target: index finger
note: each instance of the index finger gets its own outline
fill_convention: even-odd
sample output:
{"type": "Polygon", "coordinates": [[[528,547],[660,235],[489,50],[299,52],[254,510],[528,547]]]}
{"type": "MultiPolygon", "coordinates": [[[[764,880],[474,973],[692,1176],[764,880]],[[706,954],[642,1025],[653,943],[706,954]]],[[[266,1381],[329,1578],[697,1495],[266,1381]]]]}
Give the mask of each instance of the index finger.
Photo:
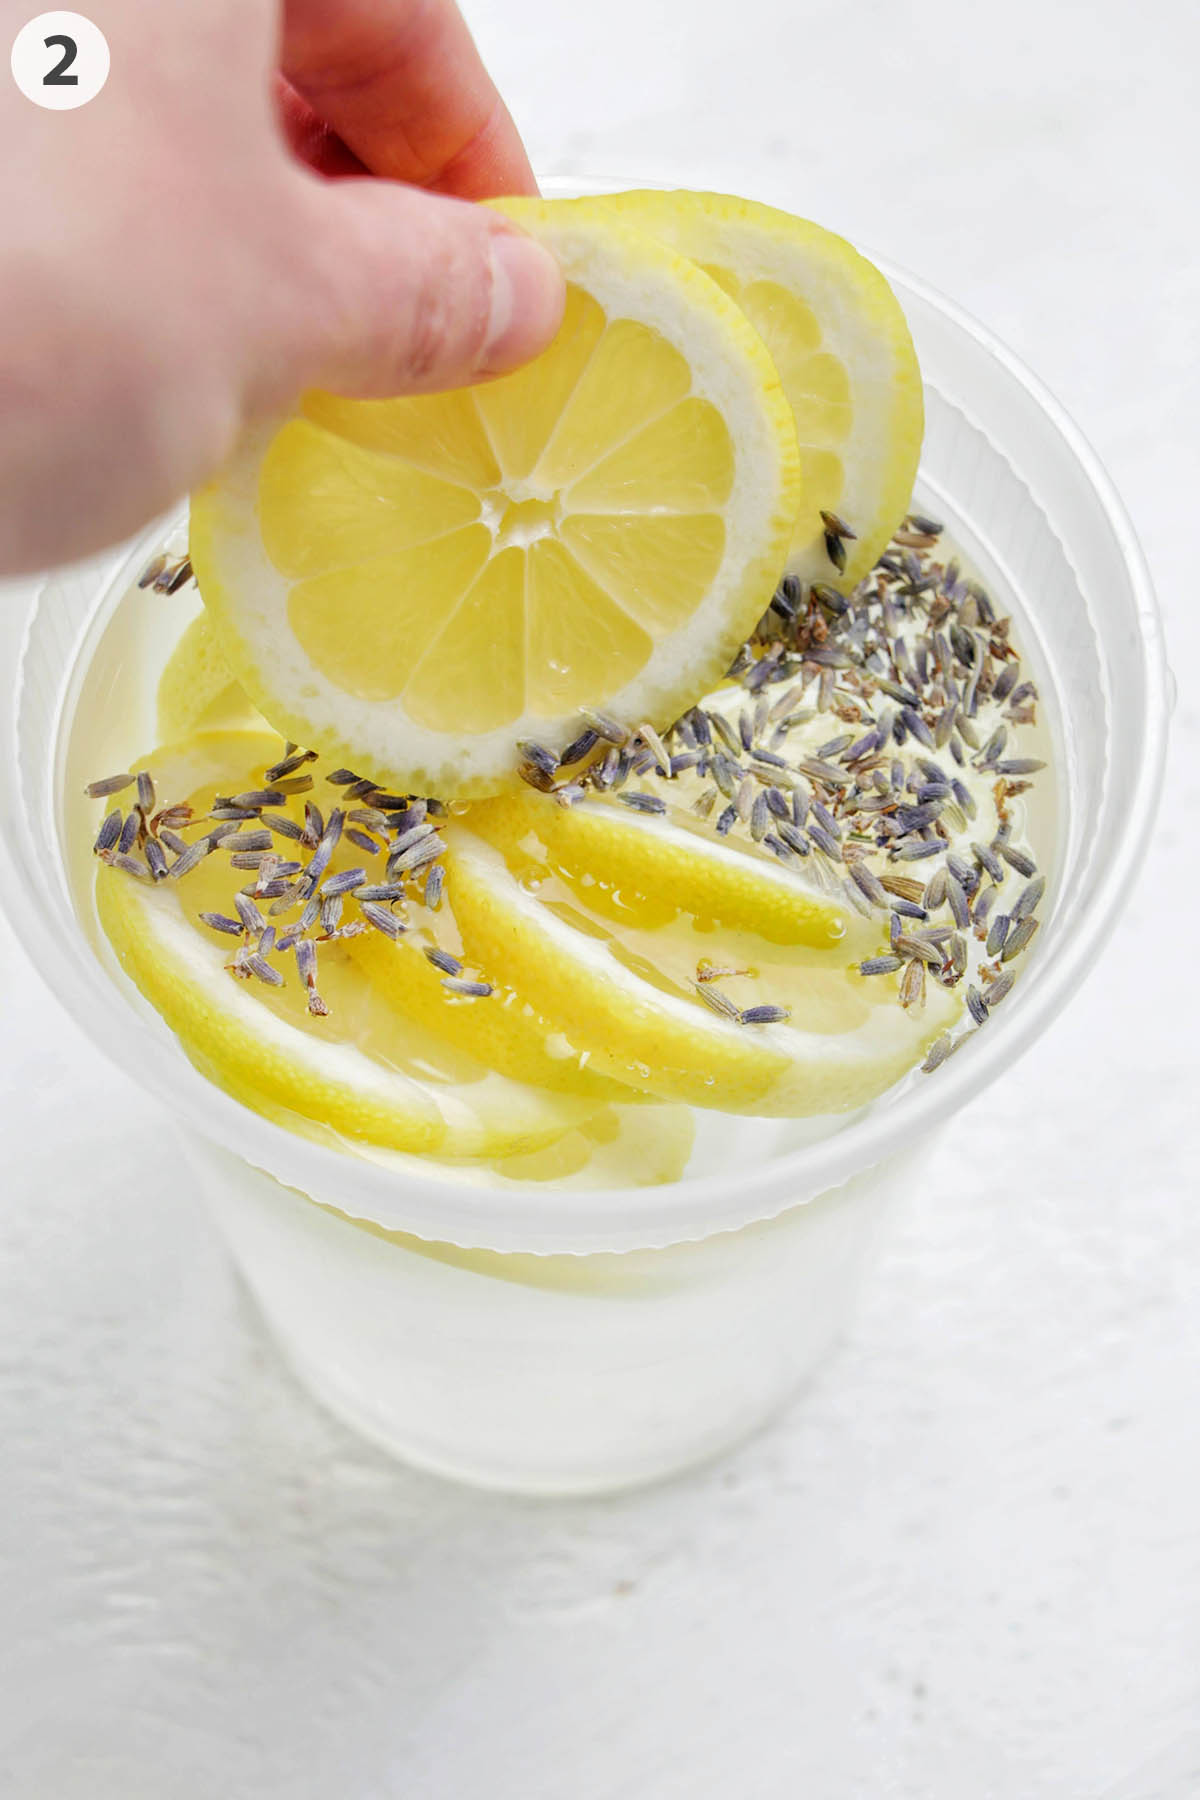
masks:
{"type": "Polygon", "coordinates": [[[374,174],[467,198],[537,191],[530,165],[515,125],[482,62],[466,24],[452,0],[285,0],[281,62],[283,73],[314,110],[374,174]]]}

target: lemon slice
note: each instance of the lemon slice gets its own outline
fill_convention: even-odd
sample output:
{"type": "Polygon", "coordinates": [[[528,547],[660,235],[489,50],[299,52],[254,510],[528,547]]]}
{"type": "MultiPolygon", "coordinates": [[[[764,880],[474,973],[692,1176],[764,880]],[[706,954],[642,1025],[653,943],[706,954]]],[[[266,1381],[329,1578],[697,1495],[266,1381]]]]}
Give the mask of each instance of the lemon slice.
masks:
{"type": "MultiPolygon", "coordinates": [[[[489,1162],[440,1156],[418,1158],[368,1147],[363,1153],[370,1161],[402,1174],[415,1175],[434,1167],[444,1168],[469,1185],[495,1187],[539,1185],[554,1189],[581,1190],[663,1185],[682,1178],[695,1145],[695,1115],[689,1107],[665,1104],[649,1106],[616,1105],[604,1108],[545,1147],[493,1159],[489,1162]]],[[[454,1251],[466,1267],[493,1263],[492,1273],[534,1280],[547,1261],[540,1256],[515,1258],[512,1252],[498,1258],[485,1251],[454,1251]]],[[[354,1223],[413,1248],[422,1241],[354,1219],[354,1223]]]]}
{"type": "Polygon", "coordinates": [[[585,882],[589,905],[616,922],[658,926],[674,921],[685,911],[694,916],[701,933],[720,928],[756,932],[771,943],[831,949],[841,943],[847,933],[846,911],[782,869],[774,860],[713,838],[710,828],[694,829],[618,810],[614,803],[589,801],[567,808],[533,793],[504,796],[470,809],[469,828],[504,851],[523,846],[528,857],[571,879],[585,882]]]}
{"type": "MultiPolygon", "coordinates": [[[[340,941],[319,946],[320,989],[330,1008],[327,1018],[310,1016],[293,955],[271,955],[267,961],[285,977],[282,987],[236,978],[227,970],[239,941],[200,922],[200,913],[234,914],[234,893],[255,877],[230,867],[229,852],[217,849],[185,875],[152,883],[103,864],[97,870],[96,905],[101,924],[126,972],[177,1035],[190,1058],[206,1075],[253,1109],[310,1133],[401,1150],[460,1156],[502,1156],[547,1145],[597,1111],[596,1103],[527,1087],[485,1067],[394,1012],[360,976],[340,941]]],[[[206,817],[215,795],[261,786],[264,768],[280,754],[278,740],[255,733],[202,733],[143,759],[157,781],[160,801],[189,800],[197,818],[181,831],[195,838],[211,826],[206,817]]],[[[330,874],[360,853],[352,849],[333,857],[330,874]]],[[[276,807],[277,812],[301,810],[299,796],[276,807]]]]}
{"type": "Polygon", "coordinates": [[[264,730],[265,724],[238,683],[216,639],[211,619],[203,610],[187,625],[163,670],[157,690],[157,715],[158,737],[161,743],[177,743],[198,730],[264,730]]]}
{"type": "Polygon", "coordinates": [[[932,983],[924,1009],[915,1015],[898,1006],[895,986],[857,973],[874,929],[856,920],[835,947],[779,943],[757,932],[715,926],[735,890],[723,874],[707,876],[704,840],[696,838],[686,888],[681,874],[674,896],[675,919],[642,921],[635,898],[618,925],[588,879],[566,879],[525,836],[501,849],[460,824],[453,830],[448,879],[463,936],[486,966],[498,972],[598,1070],[665,1098],[730,1112],[790,1116],[841,1112],[865,1104],[903,1075],[960,1011],[956,995],[932,983]],[[744,1023],[711,1010],[717,1003],[739,1014],[761,1005],[787,1007],[787,1022],[744,1023]],[[714,970],[729,970],[709,982],[699,977],[714,970]]]}
{"type": "Polygon", "coordinates": [[[788,556],[788,570],[804,579],[852,586],[868,573],[910,505],[923,434],[923,394],[919,367],[903,311],[882,274],[841,238],[813,223],[754,202],[712,193],[633,191],[575,204],[587,209],[601,207],[647,231],[699,265],[740,305],[767,345],[793,411],[804,481],[800,509],[788,556]],[[845,564],[841,571],[826,544],[822,509],[847,523],[857,535],[842,542],[845,564]]]}
{"type": "MultiPolygon", "coordinates": [[[[591,802],[565,809],[541,795],[517,793],[471,806],[464,820],[471,830],[541,875],[540,863],[584,884],[589,908],[621,928],[635,915],[641,927],[675,922],[681,915],[683,894],[689,896],[701,930],[728,928],[756,931],[775,944],[833,948],[846,933],[846,912],[765,859],[659,821],[619,812],[610,804],[591,802]]],[[[497,958],[466,929],[457,903],[457,832],[450,829],[447,892],[437,916],[410,907],[410,931],[396,944],[369,933],[348,945],[351,958],[388,999],[389,1004],[487,1065],[519,1080],[601,1102],[631,1100],[628,1082],[640,1093],[650,1092],[637,1071],[625,1066],[600,1070],[591,1052],[561,1029],[554,1014],[535,1007],[503,956],[497,958]],[[495,996],[486,1006],[447,1007],[440,974],[421,952],[435,943],[447,948],[495,986],[495,996]]]]}
{"type": "Polygon", "coordinates": [[[347,951],[364,979],[376,989],[392,1010],[418,1023],[448,1045],[519,1082],[603,1104],[631,1100],[631,1092],[608,1075],[593,1071],[587,1052],[581,1052],[465,941],[453,910],[453,881],[435,923],[416,906],[410,908],[411,928],[398,943],[372,932],[349,941],[347,951]],[[496,990],[486,1005],[448,1006],[441,974],[422,952],[433,946],[443,946],[468,965],[468,973],[483,976],[496,990]]]}
{"type": "MultiPolygon", "coordinates": [[[[496,1160],[492,1168],[499,1184],[526,1186],[532,1182],[572,1190],[664,1185],[682,1178],[695,1142],[695,1118],[690,1108],[661,1104],[648,1107],[608,1106],[546,1147],[496,1160]]],[[[453,1165],[464,1171],[466,1164],[453,1165]]]]}
{"type": "Polygon", "coordinates": [[[575,711],[583,702],[665,725],[718,679],[768,603],[783,567],[801,494],[792,415],[761,337],[720,287],[688,261],[623,221],[580,213],[572,202],[497,203],[559,256],[569,283],[564,323],[549,350],[515,375],[465,391],[390,401],[351,401],[310,393],[293,418],[250,435],[221,476],[192,501],[191,554],[202,596],[236,674],[261,712],[291,738],[398,790],[472,797],[510,784],[520,738],[564,745],[579,730],[575,711]]]}

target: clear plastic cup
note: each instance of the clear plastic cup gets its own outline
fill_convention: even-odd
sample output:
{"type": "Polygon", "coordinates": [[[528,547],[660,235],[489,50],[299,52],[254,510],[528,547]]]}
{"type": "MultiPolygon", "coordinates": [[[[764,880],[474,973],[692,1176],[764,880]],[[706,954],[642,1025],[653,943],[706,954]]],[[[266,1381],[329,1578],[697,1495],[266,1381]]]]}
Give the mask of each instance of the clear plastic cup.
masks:
{"type": "Polygon", "coordinates": [[[914,1075],[869,1109],[814,1137],[811,1127],[709,1115],[685,1178],[668,1186],[601,1191],[474,1187],[433,1166],[404,1176],[298,1138],[241,1107],[200,1077],[157,1017],[118,978],[79,893],[78,789],[105,761],[107,734],[116,762],[153,740],[151,670],[129,666],[82,749],[70,732],[101,623],[164,533],[161,525],[126,552],[28,584],[0,605],[0,650],[11,639],[0,696],[0,893],[18,935],[65,1006],[108,1055],[169,1108],[216,1223],[286,1356],[313,1391],[354,1426],[403,1458],[465,1481],[531,1493],[601,1492],[661,1477],[720,1451],[779,1409],[837,1340],[879,1227],[930,1132],[998,1075],[1050,1024],[1092,964],[1124,901],[1154,819],[1170,703],[1160,619],[1130,523],[1094,456],[1052,398],[987,332],[921,284],[888,269],[913,330],[926,381],[927,429],[918,493],[1017,618],[1048,703],[1060,779],[1051,907],[1020,983],[985,1031],[931,1079],[914,1075]]]}

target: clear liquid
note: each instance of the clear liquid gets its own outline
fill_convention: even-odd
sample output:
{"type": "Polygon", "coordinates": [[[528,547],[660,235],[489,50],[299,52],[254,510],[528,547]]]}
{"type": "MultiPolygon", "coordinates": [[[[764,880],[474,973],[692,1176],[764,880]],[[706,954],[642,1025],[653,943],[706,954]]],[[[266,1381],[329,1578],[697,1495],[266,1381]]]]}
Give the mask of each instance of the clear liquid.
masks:
{"type": "MultiPolygon", "coordinates": [[[[113,590],[93,620],[72,673],[58,747],[64,860],[75,910],[99,959],[133,1003],[145,1008],[118,967],[97,919],[94,902],[95,863],[91,851],[96,805],[82,795],[87,782],[113,770],[139,766],[158,739],[155,698],[162,670],[183,631],[201,608],[192,585],[172,597],[131,586],[113,590]]],[[[1016,753],[1043,758],[1050,766],[1014,808],[1015,841],[1029,846],[1051,885],[1043,916],[1051,909],[1059,846],[1061,734],[1038,632],[965,528],[950,517],[938,554],[946,560],[952,555],[987,588],[998,615],[1013,617],[1011,640],[1021,657],[1023,678],[1035,681],[1039,692],[1038,724],[1021,728],[1016,753]]],[[[846,1128],[861,1112],[802,1119],[753,1118],[695,1109],[695,1146],[689,1168],[706,1173],[769,1159],[846,1128]]],[[[684,991],[695,943],[680,944],[664,959],[661,945],[589,913],[578,891],[545,896],[573,909],[589,930],[607,931],[614,956],[640,973],[653,969],[657,987],[684,991]]],[[[785,999],[794,1002],[816,969],[803,952],[779,960],[774,974],[785,999]]],[[[447,1085],[455,1081],[455,1057],[429,1044],[414,1053],[447,1085]]],[[[735,978],[729,991],[744,1006],[766,997],[749,978],[735,978]]],[[[525,1180],[557,1179],[562,1172],[549,1157],[540,1169],[536,1160],[520,1173],[525,1180]]],[[[922,1075],[914,1070],[872,1105],[889,1105],[922,1075]]],[[[587,1144],[573,1141],[568,1149],[574,1175],[589,1155],[587,1144]]],[[[346,1030],[370,1036],[369,1025],[350,1010],[342,1014],[346,1030]]],[[[809,987],[810,1020],[820,1020],[820,981],[809,987]]],[[[762,965],[763,949],[743,945],[748,966],[762,965]]],[[[915,507],[946,515],[942,502],[923,502],[918,492],[915,507]]],[[[921,878],[921,864],[904,871],[921,878]]],[[[831,718],[829,736],[840,727],[831,718]]]]}

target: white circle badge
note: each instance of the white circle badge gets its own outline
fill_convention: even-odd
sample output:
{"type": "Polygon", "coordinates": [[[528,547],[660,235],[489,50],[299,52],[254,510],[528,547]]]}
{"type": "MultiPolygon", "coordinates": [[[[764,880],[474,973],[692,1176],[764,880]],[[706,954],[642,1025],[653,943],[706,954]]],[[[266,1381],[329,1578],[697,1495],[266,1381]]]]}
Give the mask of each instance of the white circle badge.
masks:
{"type": "Polygon", "coordinates": [[[91,20],[74,11],[58,10],[37,15],[18,32],[12,48],[11,63],[13,77],[23,94],[37,105],[52,110],[76,109],[95,97],[106,83],[110,65],[109,47],[103,33],[91,20]]]}

